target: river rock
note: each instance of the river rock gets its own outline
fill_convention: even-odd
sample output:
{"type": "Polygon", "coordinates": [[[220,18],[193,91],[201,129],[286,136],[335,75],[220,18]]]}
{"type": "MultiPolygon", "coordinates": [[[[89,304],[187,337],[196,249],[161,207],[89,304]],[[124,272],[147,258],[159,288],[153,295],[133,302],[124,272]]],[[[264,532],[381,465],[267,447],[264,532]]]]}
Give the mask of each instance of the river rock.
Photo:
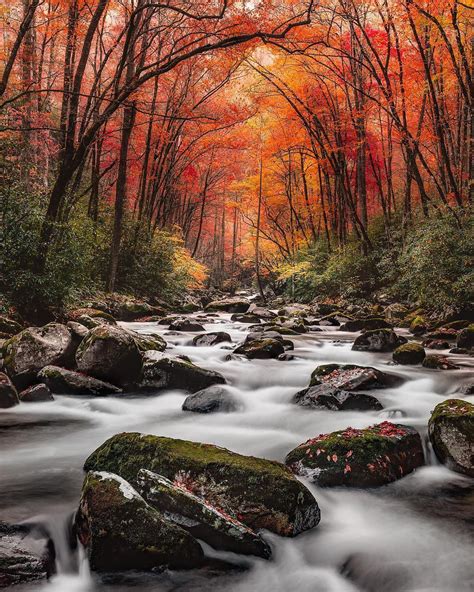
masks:
{"type": "Polygon", "coordinates": [[[188,396],[185,400],[182,407],[183,411],[188,411],[200,413],[227,412],[231,412],[238,409],[238,404],[234,397],[223,388],[217,385],[213,385],[188,396]]]}
{"type": "Polygon", "coordinates": [[[19,393],[19,397],[22,402],[26,403],[47,402],[54,400],[54,398],[48,386],[43,383],[31,386],[19,393]]]}
{"type": "Polygon", "coordinates": [[[474,404],[458,399],[449,399],[436,406],[430,418],[428,426],[429,436],[435,453],[439,460],[455,471],[474,478],[474,404]]]}
{"type": "Polygon", "coordinates": [[[189,332],[204,331],[204,327],[198,322],[192,319],[186,318],[182,319],[177,319],[171,322],[168,328],[173,331],[180,331],[189,332]]]}
{"type": "Polygon", "coordinates": [[[279,316],[294,317],[299,317],[309,315],[312,311],[309,305],[297,303],[293,303],[286,306],[277,311],[279,316]]]}
{"type": "Polygon", "coordinates": [[[15,387],[9,377],[4,373],[0,371],[0,409],[4,409],[13,407],[19,404],[19,399],[17,391],[15,387]]]}
{"type": "Polygon", "coordinates": [[[256,316],[261,319],[268,320],[269,320],[276,317],[278,315],[272,311],[263,307],[258,306],[254,304],[252,304],[249,309],[248,312],[255,316],[256,316]]]}
{"type": "Polygon", "coordinates": [[[249,359],[268,359],[275,358],[284,353],[285,349],[281,341],[276,339],[266,338],[263,338],[252,340],[241,345],[234,350],[234,354],[243,355],[249,359]]]}
{"type": "Polygon", "coordinates": [[[163,352],[167,348],[167,343],[160,335],[155,333],[151,334],[147,334],[139,333],[134,331],[128,330],[138,348],[140,352],[155,351],[163,352]]]}
{"type": "Polygon", "coordinates": [[[205,333],[201,335],[198,335],[193,338],[193,345],[198,346],[213,346],[219,344],[219,343],[230,342],[232,341],[231,337],[228,333],[224,332],[211,332],[209,333],[205,333]]]}
{"type": "Polygon", "coordinates": [[[219,300],[215,300],[210,302],[205,308],[206,311],[222,312],[235,313],[245,313],[249,309],[250,303],[249,301],[236,297],[234,298],[230,298],[219,300]]]}
{"type": "Polygon", "coordinates": [[[417,343],[411,342],[398,346],[393,353],[393,361],[399,364],[404,365],[414,365],[422,363],[426,355],[426,353],[422,345],[417,343]]]}
{"type": "Polygon", "coordinates": [[[59,367],[50,365],[42,369],[38,374],[38,379],[45,383],[53,393],[62,394],[103,396],[113,394],[118,394],[123,391],[114,385],[86,375],[59,367]]]}
{"type": "Polygon", "coordinates": [[[56,323],[51,323],[42,327],[29,327],[5,342],[2,349],[4,361],[4,367],[15,384],[20,388],[24,388],[32,383],[36,377],[37,372],[47,365],[51,364],[68,366],[73,364],[76,346],[70,330],[64,325],[56,323]]]}
{"type": "Polygon", "coordinates": [[[422,345],[428,349],[432,349],[439,350],[449,349],[450,347],[449,343],[447,341],[436,339],[437,340],[426,339],[428,340],[424,340],[422,345]]]}
{"type": "Polygon", "coordinates": [[[85,314],[77,317],[77,322],[85,326],[89,330],[99,326],[108,325],[116,325],[115,320],[113,323],[108,320],[101,317],[91,317],[85,314]]]}
{"type": "Polygon", "coordinates": [[[23,328],[20,323],[8,317],[0,315],[0,333],[8,336],[12,336],[17,334],[22,331],[23,328]]]}
{"type": "Polygon", "coordinates": [[[71,332],[72,336],[77,341],[78,345],[87,334],[89,330],[86,326],[78,322],[74,321],[68,321],[67,326],[71,332]]]}
{"type": "Polygon", "coordinates": [[[424,318],[420,316],[415,316],[412,320],[410,324],[409,330],[413,335],[418,336],[422,335],[422,334],[426,333],[428,327],[426,322],[424,318]]]}
{"type": "Polygon", "coordinates": [[[424,461],[422,442],[419,433],[411,427],[384,422],[364,429],[349,428],[328,434],[322,434],[300,445],[287,455],[285,462],[296,474],[304,476],[321,486],[344,486],[364,488],[385,485],[402,477],[423,465],[424,461]]]}
{"type": "Polygon", "coordinates": [[[139,377],[142,365],[142,356],[133,336],[127,331],[117,326],[105,325],[91,330],[81,343],[76,352],[76,360],[79,371],[90,376],[121,386],[134,383],[139,377]]]}
{"type": "Polygon", "coordinates": [[[105,321],[110,324],[116,324],[115,318],[110,314],[102,310],[97,309],[93,308],[83,307],[84,308],[79,308],[69,312],[67,315],[68,320],[72,321],[81,322],[80,318],[85,316],[91,319],[101,319],[105,321]]]}
{"type": "Polygon", "coordinates": [[[130,322],[148,316],[163,316],[166,314],[164,310],[161,306],[154,306],[142,301],[125,301],[123,302],[115,303],[114,308],[114,314],[117,320],[130,322]]]}
{"type": "Polygon", "coordinates": [[[205,542],[217,549],[248,555],[254,555],[268,559],[271,555],[271,550],[267,543],[256,533],[233,516],[227,514],[204,499],[202,499],[187,489],[185,483],[174,483],[162,476],[142,468],[138,474],[137,480],[140,493],[148,503],[162,514],[166,519],[187,531],[194,537],[205,542]]]}
{"type": "Polygon", "coordinates": [[[244,323],[245,324],[249,324],[260,323],[260,317],[256,315],[248,313],[236,313],[231,316],[231,321],[236,322],[244,323]]]}
{"type": "Polygon", "coordinates": [[[382,329],[391,329],[392,325],[382,318],[376,317],[371,318],[350,320],[349,320],[343,324],[340,328],[341,331],[351,332],[368,331],[382,329]]]}
{"type": "Polygon", "coordinates": [[[169,357],[164,355],[156,356],[152,357],[145,357],[139,384],[141,388],[146,390],[177,389],[183,390],[194,393],[215,384],[225,384],[226,380],[222,375],[216,372],[202,368],[187,360],[169,357]]]}
{"type": "Polygon", "coordinates": [[[375,389],[399,386],[404,381],[401,377],[383,372],[372,367],[367,367],[355,365],[325,364],[317,367],[313,372],[311,376],[310,386],[326,383],[345,391],[355,391],[375,389]]]}
{"type": "Polygon", "coordinates": [[[367,394],[357,393],[342,390],[330,384],[322,384],[304,389],[295,394],[293,398],[293,402],[303,407],[320,408],[324,408],[336,411],[345,411],[349,410],[366,411],[377,411],[383,409],[383,407],[377,398],[367,394]]]}
{"type": "Polygon", "coordinates": [[[425,340],[438,340],[453,341],[457,339],[459,331],[451,328],[447,328],[441,327],[425,335],[425,340]]]}
{"type": "Polygon", "coordinates": [[[461,330],[457,336],[456,345],[459,348],[470,349],[474,348],[474,324],[472,324],[467,327],[461,330]]]}
{"type": "Polygon", "coordinates": [[[446,356],[431,354],[425,357],[423,361],[422,366],[429,369],[433,369],[450,370],[459,369],[459,367],[451,361],[446,356]]]}
{"type": "Polygon", "coordinates": [[[85,470],[103,470],[117,473],[135,485],[140,469],[146,469],[159,474],[176,483],[183,485],[186,489],[225,513],[236,517],[252,530],[263,528],[284,536],[294,536],[317,525],[321,516],[316,500],[306,487],[296,479],[282,463],[241,455],[213,445],[137,433],[122,433],[114,436],[101,445],[85,462],[85,470]]]}
{"type": "Polygon", "coordinates": [[[406,339],[396,334],[392,329],[382,328],[383,329],[368,330],[356,338],[351,349],[354,351],[385,352],[391,352],[397,348],[401,344],[406,343],[406,339]]]}
{"type": "Polygon", "coordinates": [[[86,550],[91,569],[95,571],[155,570],[165,568],[178,569],[198,567],[203,561],[203,552],[198,542],[186,531],[168,522],[140,496],[132,486],[119,476],[104,472],[91,472],[86,476],[78,511],[75,520],[76,530],[80,541],[86,550]]]}

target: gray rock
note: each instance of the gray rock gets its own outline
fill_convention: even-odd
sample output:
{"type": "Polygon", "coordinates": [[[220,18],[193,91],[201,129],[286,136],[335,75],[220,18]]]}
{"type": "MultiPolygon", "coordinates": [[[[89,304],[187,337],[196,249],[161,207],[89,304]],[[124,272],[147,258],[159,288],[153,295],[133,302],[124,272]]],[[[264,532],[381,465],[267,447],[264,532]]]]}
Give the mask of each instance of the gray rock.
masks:
{"type": "Polygon", "coordinates": [[[50,365],[42,369],[38,374],[38,379],[44,382],[53,393],[60,394],[88,395],[101,396],[112,394],[118,394],[122,392],[121,389],[111,384],[81,373],[50,365]]]}
{"type": "Polygon", "coordinates": [[[267,338],[263,338],[254,340],[245,343],[234,350],[234,354],[243,355],[249,359],[265,359],[276,358],[285,352],[284,347],[281,341],[276,339],[267,338]]]}
{"type": "Polygon", "coordinates": [[[228,298],[220,300],[215,300],[210,302],[205,308],[206,311],[212,311],[219,312],[217,311],[232,313],[245,313],[249,309],[250,303],[249,301],[241,298],[236,297],[234,298],[228,298]]]}
{"type": "Polygon", "coordinates": [[[354,392],[345,391],[329,384],[322,384],[304,389],[294,395],[293,402],[301,406],[315,408],[324,408],[336,411],[346,411],[350,410],[365,411],[376,411],[384,409],[378,399],[370,395],[354,392]]]}
{"type": "Polygon", "coordinates": [[[178,319],[171,322],[168,329],[175,331],[183,331],[187,332],[204,331],[204,327],[199,323],[187,318],[182,319],[178,319]]]}
{"type": "Polygon", "coordinates": [[[217,385],[213,385],[188,396],[185,400],[182,407],[183,411],[188,411],[200,413],[227,412],[231,412],[238,409],[238,404],[234,397],[228,393],[225,389],[217,385]]]}
{"type": "Polygon", "coordinates": [[[389,352],[391,352],[401,345],[408,341],[403,337],[399,336],[391,329],[384,328],[382,329],[368,330],[356,338],[352,347],[353,351],[389,352]]]}
{"type": "Polygon", "coordinates": [[[47,402],[54,400],[52,393],[48,386],[43,383],[31,386],[19,393],[19,397],[21,401],[26,403],[47,402]]]}
{"type": "Polygon", "coordinates": [[[7,375],[0,371],[0,409],[4,409],[13,407],[19,404],[19,399],[17,391],[15,387],[12,382],[7,375]]]}
{"type": "Polygon", "coordinates": [[[224,332],[211,332],[200,335],[195,336],[193,339],[193,345],[198,346],[213,346],[225,342],[232,342],[231,337],[228,333],[224,332]]]}

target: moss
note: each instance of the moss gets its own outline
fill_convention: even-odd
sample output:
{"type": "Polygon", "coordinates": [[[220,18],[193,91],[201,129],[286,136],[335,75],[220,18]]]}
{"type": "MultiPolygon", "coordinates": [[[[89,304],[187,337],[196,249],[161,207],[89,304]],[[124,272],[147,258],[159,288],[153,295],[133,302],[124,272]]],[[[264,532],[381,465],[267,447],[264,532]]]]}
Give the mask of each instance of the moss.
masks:
{"type": "Polygon", "coordinates": [[[426,353],[422,345],[412,342],[411,343],[407,343],[397,347],[393,353],[393,360],[398,363],[404,365],[418,364],[422,363],[426,355],[426,353]]]}
{"type": "Polygon", "coordinates": [[[448,399],[435,407],[430,419],[430,423],[437,421],[440,417],[451,418],[457,418],[461,416],[468,416],[474,419],[474,405],[464,400],[458,399],[448,399]]]}

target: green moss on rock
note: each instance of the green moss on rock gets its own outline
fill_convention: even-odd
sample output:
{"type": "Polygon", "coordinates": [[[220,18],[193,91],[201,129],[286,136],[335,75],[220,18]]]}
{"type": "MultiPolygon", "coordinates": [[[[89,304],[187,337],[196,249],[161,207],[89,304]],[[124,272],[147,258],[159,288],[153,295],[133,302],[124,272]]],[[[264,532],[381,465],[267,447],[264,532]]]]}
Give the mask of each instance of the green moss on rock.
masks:
{"type": "Polygon", "coordinates": [[[411,343],[407,343],[400,346],[393,352],[393,360],[397,363],[403,365],[414,365],[422,363],[426,355],[426,353],[422,345],[412,342],[411,343]]]}

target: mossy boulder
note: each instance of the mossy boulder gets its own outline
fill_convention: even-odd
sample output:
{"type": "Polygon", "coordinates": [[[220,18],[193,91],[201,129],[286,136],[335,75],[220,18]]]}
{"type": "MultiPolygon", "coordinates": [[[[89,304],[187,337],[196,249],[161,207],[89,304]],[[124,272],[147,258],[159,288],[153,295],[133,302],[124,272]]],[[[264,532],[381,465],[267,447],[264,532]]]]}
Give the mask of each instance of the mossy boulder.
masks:
{"type": "Polygon", "coordinates": [[[187,489],[186,482],[172,482],[165,477],[141,468],[137,478],[139,491],[145,500],[168,520],[187,531],[194,537],[205,542],[217,549],[248,555],[254,555],[268,559],[271,555],[271,550],[268,544],[256,533],[237,519],[211,504],[187,489]]]}
{"type": "Polygon", "coordinates": [[[454,471],[474,477],[474,404],[458,399],[449,399],[436,406],[430,418],[428,426],[429,437],[436,455],[440,461],[454,471]]]}
{"type": "Polygon", "coordinates": [[[474,348],[474,324],[470,324],[469,326],[465,328],[460,331],[456,341],[456,346],[459,348],[470,349],[474,348]]]}
{"type": "Polygon", "coordinates": [[[93,308],[83,307],[70,311],[67,315],[68,320],[79,322],[81,322],[79,317],[86,316],[93,319],[102,319],[110,324],[116,324],[115,318],[110,314],[101,310],[93,308]]]}
{"type": "Polygon", "coordinates": [[[163,355],[160,356],[156,355],[152,357],[145,356],[139,383],[140,388],[147,390],[178,389],[193,393],[215,384],[226,384],[225,378],[217,372],[202,368],[185,359],[173,358],[163,355]]]}
{"type": "Polygon", "coordinates": [[[423,334],[427,332],[428,327],[424,317],[420,316],[415,316],[410,323],[409,330],[413,335],[418,336],[423,334]]]}
{"type": "Polygon", "coordinates": [[[77,366],[80,372],[111,383],[122,386],[135,383],[140,374],[142,363],[141,354],[133,336],[128,331],[116,326],[104,325],[91,330],[82,341],[77,350],[76,355],[77,366]]]}
{"type": "Polygon", "coordinates": [[[438,339],[428,339],[423,341],[422,345],[428,349],[442,350],[449,349],[450,347],[449,343],[446,341],[438,339]]]}
{"type": "Polygon", "coordinates": [[[306,388],[295,394],[292,401],[300,406],[320,409],[324,408],[335,411],[346,411],[350,410],[365,411],[375,411],[383,409],[383,407],[377,398],[367,394],[350,392],[341,390],[329,384],[324,383],[319,385],[306,388]]]}
{"type": "Polygon", "coordinates": [[[155,351],[163,352],[167,348],[167,343],[164,338],[160,335],[155,333],[151,334],[138,333],[138,332],[128,330],[138,348],[140,352],[155,351]]]}
{"type": "Polygon", "coordinates": [[[311,375],[310,386],[315,386],[324,383],[345,391],[356,391],[367,390],[399,386],[404,380],[400,377],[392,374],[386,373],[374,368],[348,364],[344,365],[338,364],[325,364],[317,367],[311,375]]]}
{"type": "Polygon", "coordinates": [[[251,313],[236,313],[231,316],[231,321],[235,322],[239,322],[245,324],[249,324],[260,323],[260,317],[251,313]]]}
{"type": "Polygon", "coordinates": [[[54,400],[52,393],[48,386],[44,383],[40,383],[29,387],[21,392],[19,394],[20,401],[24,403],[28,403],[49,402],[54,400]]]}
{"type": "Polygon", "coordinates": [[[68,370],[57,366],[49,365],[42,369],[38,374],[38,379],[44,383],[54,394],[60,394],[102,396],[114,394],[119,394],[123,391],[114,385],[75,371],[68,370]]]}
{"type": "Polygon", "coordinates": [[[351,332],[368,331],[382,329],[391,329],[392,325],[384,319],[380,317],[370,317],[372,318],[349,320],[340,326],[341,331],[351,332]]]}
{"type": "Polygon", "coordinates": [[[421,364],[425,358],[426,354],[424,347],[417,343],[411,342],[402,345],[395,349],[393,353],[393,361],[398,364],[405,365],[414,365],[421,364]]]}
{"type": "Polygon", "coordinates": [[[286,467],[280,463],[259,458],[241,455],[213,445],[137,433],[122,433],[114,436],[101,445],[86,461],[84,469],[115,472],[135,485],[140,469],[146,469],[159,474],[174,482],[185,483],[186,489],[226,513],[237,517],[243,523],[254,530],[264,528],[283,536],[294,536],[317,525],[321,516],[316,500],[304,485],[298,481],[286,467]]]}
{"type": "Polygon", "coordinates": [[[113,323],[108,320],[101,317],[91,317],[85,314],[77,317],[76,321],[90,330],[91,329],[105,325],[116,325],[115,320],[113,323]]]}
{"type": "Polygon", "coordinates": [[[138,494],[132,486],[119,476],[103,472],[90,472],[85,478],[79,508],[76,514],[75,525],[79,540],[86,550],[91,569],[95,571],[156,570],[166,568],[176,569],[193,568],[202,564],[203,552],[198,542],[186,531],[168,522],[138,494]]]}
{"type": "Polygon", "coordinates": [[[185,411],[200,413],[231,412],[238,409],[238,403],[234,397],[225,389],[218,385],[214,385],[188,396],[181,407],[185,411]]]}
{"type": "Polygon", "coordinates": [[[392,329],[382,328],[383,329],[368,330],[357,337],[353,344],[352,349],[354,351],[385,352],[392,352],[400,345],[407,342],[405,338],[397,335],[392,329]]]}
{"type": "Polygon", "coordinates": [[[234,350],[234,354],[243,355],[249,359],[268,359],[275,358],[284,353],[285,349],[281,341],[276,339],[267,338],[258,339],[252,340],[241,345],[234,350]]]}
{"type": "Polygon", "coordinates": [[[23,328],[21,324],[10,318],[0,315],[0,333],[8,336],[12,336],[17,334],[22,331],[23,328]]]}
{"type": "Polygon", "coordinates": [[[266,308],[252,304],[250,307],[248,312],[257,317],[260,319],[268,320],[277,317],[276,313],[266,308]]]}
{"type": "Polygon", "coordinates": [[[74,356],[77,345],[68,327],[57,323],[51,323],[41,327],[31,327],[22,331],[4,343],[2,349],[5,369],[17,387],[24,388],[32,383],[36,377],[37,372],[49,364],[59,365],[68,367],[74,363],[74,356]]]}
{"type": "Polygon", "coordinates": [[[121,302],[114,303],[114,314],[117,320],[124,321],[134,321],[143,317],[154,315],[157,316],[163,316],[165,313],[164,309],[158,306],[154,306],[142,301],[125,301],[121,302]]]}
{"type": "Polygon", "coordinates": [[[458,330],[451,328],[442,327],[437,329],[426,334],[425,337],[426,340],[435,340],[454,341],[457,339],[459,332],[458,330]]]}
{"type": "Polygon", "coordinates": [[[428,354],[424,359],[422,364],[424,368],[432,369],[445,370],[453,370],[460,368],[447,357],[442,355],[432,354],[428,354]]]}
{"type": "Polygon", "coordinates": [[[9,377],[4,373],[0,371],[0,409],[4,409],[13,407],[19,404],[19,399],[17,391],[15,387],[9,377]]]}
{"type": "Polygon", "coordinates": [[[287,455],[285,462],[296,474],[304,476],[321,486],[343,486],[364,488],[384,485],[394,481],[410,473],[424,463],[423,449],[420,435],[411,427],[384,422],[364,429],[349,428],[327,434],[322,434],[300,445],[287,455]]]}
{"type": "Polygon", "coordinates": [[[231,336],[226,332],[211,332],[195,336],[192,342],[194,346],[202,347],[205,346],[213,346],[218,344],[232,341],[231,336]]]}
{"type": "Polygon", "coordinates": [[[183,318],[181,319],[177,319],[171,322],[168,329],[175,331],[191,332],[204,331],[204,327],[200,323],[195,320],[188,318],[183,318]]]}
{"type": "Polygon", "coordinates": [[[205,310],[208,311],[220,312],[235,313],[246,313],[251,303],[247,300],[236,297],[234,298],[229,298],[220,300],[216,300],[212,301],[206,305],[205,310]]]}

